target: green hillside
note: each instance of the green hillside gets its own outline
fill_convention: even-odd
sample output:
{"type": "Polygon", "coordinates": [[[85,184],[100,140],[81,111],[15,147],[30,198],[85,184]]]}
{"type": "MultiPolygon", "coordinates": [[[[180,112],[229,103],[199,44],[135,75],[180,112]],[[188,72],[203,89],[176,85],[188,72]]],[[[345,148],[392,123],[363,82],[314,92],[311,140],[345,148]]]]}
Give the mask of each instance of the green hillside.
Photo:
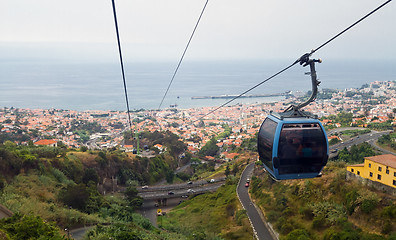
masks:
{"type": "MultiPolygon", "coordinates": [[[[86,234],[86,239],[252,239],[252,231],[246,213],[242,208],[236,196],[236,185],[245,164],[256,159],[256,154],[247,150],[251,139],[247,139],[236,151],[242,153],[238,158],[218,168],[211,167],[200,168],[194,165],[194,171],[190,177],[197,178],[201,177],[210,178],[221,175],[228,175],[226,183],[215,192],[199,195],[186,200],[167,214],[158,218],[158,228],[153,227],[149,220],[134,212],[143,202],[137,195],[136,185],[151,184],[169,177],[177,165],[176,155],[183,145],[149,159],[127,154],[116,149],[105,151],[89,151],[85,149],[68,149],[61,147],[18,146],[8,141],[0,145],[0,202],[16,214],[11,218],[0,220],[0,239],[67,239],[67,233],[64,229],[71,229],[89,225],[95,226],[86,234]]],[[[327,240],[358,239],[396,240],[396,210],[395,197],[368,187],[354,180],[346,180],[345,162],[361,161],[364,154],[371,154],[366,143],[343,151],[338,161],[332,161],[325,167],[322,178],[299,180],[290,180],[275,182],[257,165],[250,185],[250,194],[282,239],[320,239],[327,240]]],[[[184,179],[190,176],[178,175],[184,179]]]]}
{"type": "Polygon", "coordinates": [[[0,203],[15,213],[14,217],[0,220],[0,239],[61,239],[67,235],[64,229],[71,229],[87,225],[98,225],[92,231],[89,239],[108,239],[108,236],[123,236],[130,240],[132,235],[139,239],[163,239],[165,235],[170,239],[179,239],[178,234],[171,234],[156,230],[148,220],[135,213],[135,209],[143,202],[137,195],[136,184],[143,184],[152,183],[164,178],[166,173],[175,170],[175,158],[168,153],[164,153],[148,160],[147,158],[131,157],[123,152],[117,150],[103,151],[82,151],[60,147],[18,146],[11,142],[7,141],[0,145],[0,203]],[[22,230],[37,225],[40,233],[22,230]],[[117,179],[118,185],[112,185],[111,179],[117,179]],[[25,235],[21,236],[21,231],[25,231],[25,235]],[[113,187],[117,192],[111,193],[113,187]],[[104,191],[111,194],[103,195],[104,191]],[[121,189],[123,193],[117,193],[121,189]],[[34,237],[40,236],[45,238],[34,237]]]}
{"type": "Polygon", "coordinates": [[[396,239],[396,198],[392,196],[368,187],[355,180],[346,180],[346,165],[342,162],[331,162],[325,167],[322,177],[313,179],[297,180],[290,180],[275,182],[260,168],[256,169],[251,186],[250,191],[257,204],[263,211],[267,219],[283,239],[321,239],[325,240],[346,239],[396,239]]]}

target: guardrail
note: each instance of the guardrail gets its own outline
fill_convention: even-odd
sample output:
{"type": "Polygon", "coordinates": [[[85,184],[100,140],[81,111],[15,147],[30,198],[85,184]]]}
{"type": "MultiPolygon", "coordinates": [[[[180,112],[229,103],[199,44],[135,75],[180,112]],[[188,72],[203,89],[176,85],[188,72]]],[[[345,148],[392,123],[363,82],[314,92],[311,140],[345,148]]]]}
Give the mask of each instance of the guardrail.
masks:
{"type": "Polygon", "coordinates": [[[158,199],[171,198],[175,198],[179,197],[186,196],[201,194],[208,192],[215,191],[224,184],[225,184],[225,180],[221,182],[207,184],[199,186],[192,187],[191,185],[187,185],[190,187],[184,188],[184,187],[180,189],[162,189],[155,191],[148,191],[140,192],[137,194],[143,198],[143,199],[148,200],[158,199]]]}
{"type": "Polygon", "coordinates": [[[166,191],[177,190],[187,189],[198,188],[203,186],[210,185],[218,183],[221,183],[225,181],[225,177],[221,178],[214,179],[214,182],[209,182],[206,180],[202,180],[196,181],[191,184],[185,183],[168,185],[154,186],[147,186],[147,188],[138,187],[137,189],[139,193],[150,192],[166,191]]]}

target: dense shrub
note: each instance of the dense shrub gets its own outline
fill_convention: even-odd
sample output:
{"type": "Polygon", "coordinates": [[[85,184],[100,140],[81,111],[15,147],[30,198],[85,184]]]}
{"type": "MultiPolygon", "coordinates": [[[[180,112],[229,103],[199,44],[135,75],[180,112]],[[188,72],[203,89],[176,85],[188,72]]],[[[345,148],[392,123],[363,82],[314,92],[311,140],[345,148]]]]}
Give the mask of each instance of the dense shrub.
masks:
{"type": "Polygon", "coordinates": [[[359,204],[362,211],[363,212],[367,214],[371,213],[376,207],[380,201],[381,200],[379,196],[377,194],[366,189],[362,189],[358,191],[359,196],[356,200],[357,204],[359,204]]]}
{"type": "Polygon", "coordinates": [[[19,214],[15,214],[11,217],[0,220],[0,232],[2,231],[8,234],[11,239],[25,240],[36,239],[46,239],[57,240],[66,239],[59,234],[59,230],[54,224],[46,223],[42,218],[38,216],[28,215],[23,216],[19,214]]]}
{"type": "Polygon", "coordinates": [[[135,208],[139,207],[143,204],[143,200],[142,197],[138,196],[138,192],[136,188],[137,187],[132,186],[128,186],[125,191],[124,194],[128,202],[130,207],[135,208]]]}
{"type": "Polygon", "coordinates": [[[331,203],[327,201],[323,201],[325,202],[320,202],[312,204],[313,213],[317,218],[323,217],[329,224],[333,224],[333,225],[339,221],[340,220],[345,218],[346,214],[345,210],[342,205],[334,203],[331,203]]]}
{"type": "Polygon", "coordinates": [[[312,220],[314,216],[314,215],[311,208],[308,206],[304,206],[299,209],[300,216],[301,214],[303,218],[303,219],[308,220],[312,220]]]}
{"type": "Polygon", "coordinates": [[[82,182],[86,184],[87,184],[91,181],[96,184],[99,182],[99,177],[97,171],[93,168],[87,168],[86,170],[85,168],[83,179],[82,177],[82,182]]]}
{"type": "Polygon", "coordinates": [[[394,203],[391,205],[386,207],[382,210],[381,215],[384,217],[386,217],[390,219],[396,219],[396,204],[394,203]]]}
{"type": "Polygon", "coordinates": [[[315,229],[319,230],[322,229],[327,226],[327,225],[326,221],[325,216],[319,215],[321,216],[317,216],[313,218],[312,223],[312,228],[315,229]]]}
{"type": "Polygon", "coordinates": [[[345,199],[346,197],[346,208],[349,215],[351,215],[355,210],[355,209],[357,206],[356,200],[358,199],[359,195],[356,189],[354,189],[352,190],[346,194],[345,199]]]}
{"type": "Polygon", "coordinates": [[[98,192],[95,185],[92,185],[88,187],[84,184],[79,184],[75,185],[70,183],[67,187],[60,190],[58,198],[67,206],[89,213],[97,212],[102,204],[103,198],[98,192]]]}
{"type": "Polygon", "coordinates": [[[241,226],[242,224],[242,220],[247,218],[246,210],[240,210],[236,212],[235,217],[235,218],[237,225],[241,226]]]}
{"type": "Polygon", "coordinates": [[[308,240],[313,239],[309,236],[311,235],[304,229],[296,229],[292,231],[286,236],[286,240],[308,240]]]}
{"type": "Polygon", "coordinates": [[[364,199],[362,202],[361,209],[364,213],[368,214],[372,212],[376,207],[377,206],[377,202],[374,200],[364,199]]]}

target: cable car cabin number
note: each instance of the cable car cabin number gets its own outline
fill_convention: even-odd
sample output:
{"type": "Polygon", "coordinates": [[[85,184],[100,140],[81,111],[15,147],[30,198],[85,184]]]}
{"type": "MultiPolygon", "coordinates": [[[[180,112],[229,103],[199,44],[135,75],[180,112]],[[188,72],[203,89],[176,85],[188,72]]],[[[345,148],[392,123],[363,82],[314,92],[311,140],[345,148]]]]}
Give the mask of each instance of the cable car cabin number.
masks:
{"type": "Polygon", "coordinates": [[[328,143],[325,131],[319,120],[310,118],[288,118],[280,119],[270,115],[263,121],[258,134],[258,146],[259,158],[263,163],[265,168],[273,178],[280,180],[283,179],[290,179],[313,178],[319,176],[328,159],[328,143]]]}

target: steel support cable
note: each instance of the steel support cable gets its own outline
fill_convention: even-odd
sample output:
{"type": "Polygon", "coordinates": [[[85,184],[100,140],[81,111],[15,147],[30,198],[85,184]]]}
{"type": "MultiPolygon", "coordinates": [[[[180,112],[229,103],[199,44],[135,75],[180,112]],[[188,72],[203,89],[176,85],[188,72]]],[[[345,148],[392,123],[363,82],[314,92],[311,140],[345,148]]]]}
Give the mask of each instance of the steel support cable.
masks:
{"type": "Polygon", "coordinates": [[[206,114],[202,117],[197,120],[193,121],[194,122],[201,120],[205,117],[215,112],[226,105],[239,98],[245,94],[256,88],[266,82],[282,73],[290,68],[300,61],[295,61],[295,62],[287,67],[276,73],[259,83],[247,90],[235,97],[218,107],[206,114]]]}
{"type": "Polygon", "coordinates": [[[393,0],[389,0],[370,12],[351,25],[318,47],[310,52],[305,54],[298,59],[292,64],[280,71],[268,78],[256,85],[245,91],[239,95],[230,100],[213,110],[206,114],[202,117],[197,120],[191,122],[193,123],[201,120],[207,116],[215,112],[226,105],[237,99],[271,79],[287,70],[293,66],[298,63],[302,64],[306,62],[311,55],[332,41],[344,33],[349,30],[368,17],[386,5],[392,1],[393,0]]]}
{"type": "Polygon", "coordinates": [[[206,0],[206,2],[202,10],[195,26],[187,44],[181,57],[174,72],[170,82],[162,99],[159,105],[158,109],[160,109],[167,94],[176,75],[181,64],[181,63],[183,60],[187,50],[194,35],[203,14],[205,10],[209,0],[206,0]]]}
{"type": "Polygon", "coordinates": [[[129,103],[127,91],[127,87],[125,78],[125,74],[123,61],[121,47],[119,34],[117,18],[116,11],[115,2],[116,1],[112,0],[112,5],[114,18],[115,26],[116,33],[118,46],[120,63],[121,67],[122,77],[123,81],[125,98],[126,102],[127,112],[130,129],[132,132],[132,124],[130,114],[129,103]]]}
{"type": "Polygon", "coordinates": [[[393,0],[389,0],[384,3],[380,5],[380,6],[373,10],[369,13],[364,16],[354,23],[339,33],[332,38],[327,41],[315,49],[311,51],[310,55],[311,55],[329,43],[344,33],[349,30],[356,25],[374,13],[378,10],[380,9],[392,1],[393,0]]]}

